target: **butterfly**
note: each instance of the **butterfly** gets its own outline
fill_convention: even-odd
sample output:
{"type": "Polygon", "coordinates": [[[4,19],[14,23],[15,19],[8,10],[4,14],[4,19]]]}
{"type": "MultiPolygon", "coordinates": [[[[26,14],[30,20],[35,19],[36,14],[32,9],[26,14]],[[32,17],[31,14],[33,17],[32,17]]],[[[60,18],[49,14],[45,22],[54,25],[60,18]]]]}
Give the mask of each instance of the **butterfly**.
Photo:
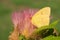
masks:
{"type": "Polygon", "coordinates": [[[50,21],[50,16],[51,8],[49,7],[45,7],[41,9],[33,15],[31,20],[32,24],[39,28],[43,26],[49,25],[50,21]]]}

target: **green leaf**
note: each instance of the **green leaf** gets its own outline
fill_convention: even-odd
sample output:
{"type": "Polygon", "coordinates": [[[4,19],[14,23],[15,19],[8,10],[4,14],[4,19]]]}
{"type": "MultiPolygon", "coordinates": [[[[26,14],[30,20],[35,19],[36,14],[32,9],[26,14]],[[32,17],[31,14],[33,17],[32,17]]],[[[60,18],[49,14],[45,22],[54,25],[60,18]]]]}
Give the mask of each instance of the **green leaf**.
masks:
{"type": "Polygon", "coordinates": [[[50,36],[44,38],[41,40],[60,40],[60,36],[56,36],[58,37],[54,36],[50,35],[50,36]]]}
{"type": "Polygon", "coordinates": [[[19,38],[19,40],[26,40],[26,38],[22,35],[20,35],[19,38]]]}
{"type": "MultiPolygon", "coordinates": [[[[33,38],[37,36],[43,37],[48,30],[49,32],[49,30],[54,28],[59,21],[57,21],[59,20],[55,21],[48,26],[42,26],[42,27],[35,30],[32,34],[32,36],[33,38]]],[[[50,32],[52,35],[53,30],[50,32]]],[[[47,33],[47,35],[48,35],[48,34],[47,33]]]]}
{"type": "Polygon", "coordinates": [[[49,28],[53,28],[58,24],[59,20],[57,20],[55,21],[49,25],[49,28]]]}

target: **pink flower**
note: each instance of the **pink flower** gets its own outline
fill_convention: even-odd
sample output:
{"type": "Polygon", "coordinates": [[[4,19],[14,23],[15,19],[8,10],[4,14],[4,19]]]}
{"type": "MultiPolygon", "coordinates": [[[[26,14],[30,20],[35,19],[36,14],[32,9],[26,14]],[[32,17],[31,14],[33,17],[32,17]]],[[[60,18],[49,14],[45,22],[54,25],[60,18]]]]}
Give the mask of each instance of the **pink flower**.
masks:
{"type": "Polygon", "coordinates": [[[31,19],[34,14],[35,13],[39,10],[37,9],[32,9],[28,8],[21,11],[17,12],[14,12],[12,15],[12,21],[14,25],[14,27],[17,27],[18,26],[19,33],[25,36],[25,37],[29,37],[36,28],[31,22],[31,19]]]}

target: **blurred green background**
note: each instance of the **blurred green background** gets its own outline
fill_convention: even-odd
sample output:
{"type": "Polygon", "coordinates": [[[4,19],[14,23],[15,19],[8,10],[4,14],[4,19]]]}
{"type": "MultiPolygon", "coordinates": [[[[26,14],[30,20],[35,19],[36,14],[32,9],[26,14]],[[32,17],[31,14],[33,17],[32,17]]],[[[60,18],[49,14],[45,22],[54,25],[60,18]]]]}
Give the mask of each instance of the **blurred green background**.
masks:
{"type": "MultiPolygon", "coordinates": [[[[13,29],[13,25],[11,19],[11,13],[14,11],[21,9],[25,7],[35,8],[39,8],[40,9],[47,6],[51,7],[51,16],[54,18],[50,21],[53,22],[55,20],[56,20],[60,19],[60,0],[0,0],[0,40],[8,40],[8,37],[10,33],[13,29]]],[[[60,21],[57,26],[58,31],[60,27],[59,28],[60,23],[60,21]]]]}

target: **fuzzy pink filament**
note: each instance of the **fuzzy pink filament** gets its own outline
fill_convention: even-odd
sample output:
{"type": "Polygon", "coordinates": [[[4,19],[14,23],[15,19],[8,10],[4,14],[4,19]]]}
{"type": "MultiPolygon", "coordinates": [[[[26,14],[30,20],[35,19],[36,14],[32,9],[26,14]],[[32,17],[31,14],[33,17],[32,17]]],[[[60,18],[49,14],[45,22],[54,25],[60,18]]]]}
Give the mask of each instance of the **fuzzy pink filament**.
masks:
{"type": "Polygon", "coordinates": [[[22,10],[18,12],[14,12],[12,15],[12,21],[14,25],[14,27],[17,27],[18,25],[19,33],[25,36],[26,37],[30,36],[34,30],[35,29],[37,28],[31,23],[31,19],[34,14],[39,10],[37,9],[32,9],[28,8],[23,10],[22,10]]]}

